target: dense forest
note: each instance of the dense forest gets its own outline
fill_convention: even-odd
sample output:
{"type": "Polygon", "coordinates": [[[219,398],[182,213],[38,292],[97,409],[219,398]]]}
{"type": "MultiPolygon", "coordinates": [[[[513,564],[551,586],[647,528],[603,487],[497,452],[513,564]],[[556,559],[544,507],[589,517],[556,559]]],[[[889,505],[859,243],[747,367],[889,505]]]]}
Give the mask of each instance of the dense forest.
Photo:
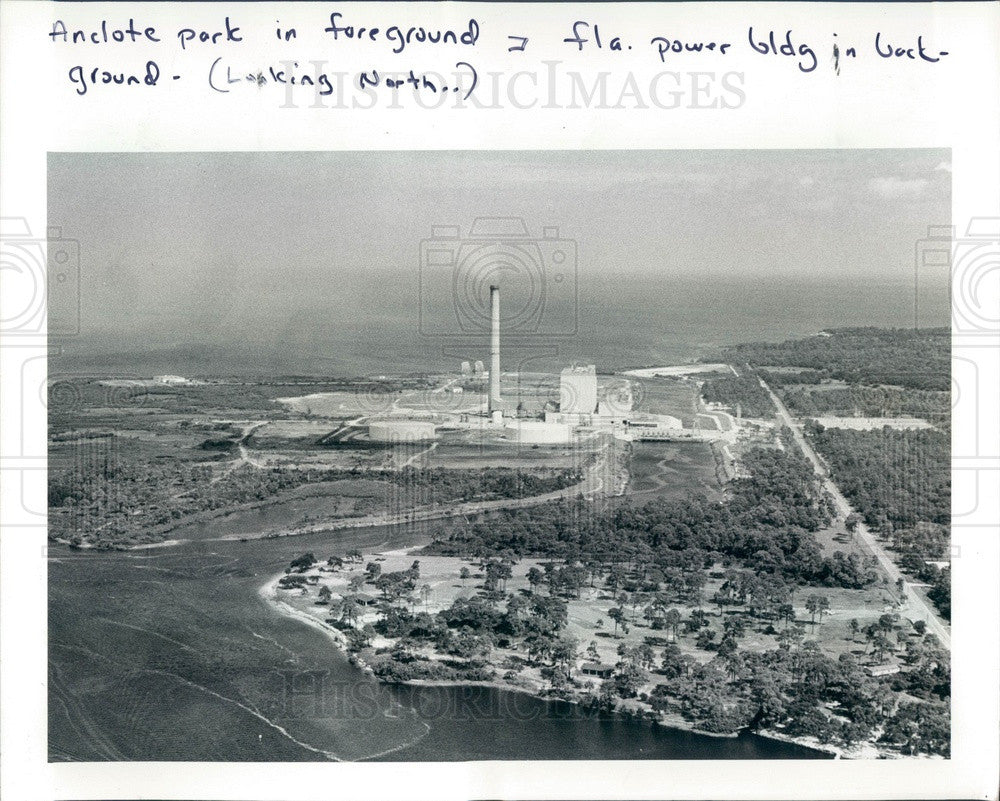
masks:
{"type": "Polygon", "coordinates": [[[946,328],[913,329],[843,328],[831,330],[820,335],[778,343],[756,343],[736,345],[723,351],[723,358],[732,363],[749,363],[755,366],[778,366],[807,368],[816,371],[821,377],[838,379],[851,384],[892,385],[915,389],[946,391],[950,389],[950,369],[951,347],[950,330],[946,328]]]}
{"type": "Polygon", "coordinates": [[[928,596],[945,618],[950,618],[950,570],[931,563],[937,560],[946,561],[950,558],[951,474],[950,437],[945,433],[934,430],[904,430],[858,431],[828,428],[812,423],[807,426],[808,436],[829,464],[837,484],[870,526],[890,540],[900,568],[916,579],[930,585],[928,596]]]}
{"type": "Polygon", "coordinates": [[[947,434],[932,429],[860,431],[828,428],[810,422],[806,432],[816,448],[828,462],[835,481],[869,525],[886,534],[897,528],[911,528],[923,521],[945,525],[950,522],[950,441],[947,434]]]}
{"type": "MultiPolygon", "coordinates": [[[[856,413],[868,417],[889,417],[906,416],[920,418],[938,426],[949,427],[951,411],[951,398],[949,392],[906,389],[887,387],[850,386],[846,387],[801,387],[784,390],[783,400],[793,414],[803,417],[820,415],[851,416],[856,413]]],[[[769,376],[767,380],[772,383],[773,379],[769,376]]]]}
{"type": "Polygon", "coordinates": [[[622,507],[601,512],[584,500],[555,502],[526,509],[502,510],[440,532],[427,551],[444,555],[485,557],[504,554],[573,560],[600,565],[609,572],[635,565],[644,566],[641,575],[650,586],[666,582],[690,599],[697,596],[705,569],[717,562],[741,565],[776,584],[809,583],[861,588],[876,580],[875,570],[854,554],[823,557],[812,533],[831,521],[831,503],[820,491],[809,462],[795,452],[758,448],[746,454],[745,463],[751,477],[733,480],[727,500],[720,503],[698,496],[677,500],[656,500],[640,508],[622,507]]]}
{"type": "Polygon", "coordinates": [[[739,376],[725,376],[706,380],[701,388],[702,396],[706,402],[722,404],[734,410],[739,405],[743,416],[754,418],[770,418],[774,413],[774,407],[769,395],[760,384],[758,378],[748,369],[743,369],[739,376]]]}

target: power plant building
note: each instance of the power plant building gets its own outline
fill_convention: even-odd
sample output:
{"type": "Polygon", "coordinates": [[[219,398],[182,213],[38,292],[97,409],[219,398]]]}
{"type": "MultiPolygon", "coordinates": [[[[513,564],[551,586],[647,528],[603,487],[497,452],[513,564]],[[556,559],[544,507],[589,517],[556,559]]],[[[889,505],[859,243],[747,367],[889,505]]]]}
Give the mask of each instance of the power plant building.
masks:
{"type": "Polygon", "coordinates": [[[573,435],[573,427],[567,424],[556,422],[547,422],[539,420],[519,419],[507,423],[504,428],[504,433],[507,438],[522,444],[540,444],[561,445],[571,443],[573,435]]]}
{"type": "Polygon", "coordinates": [[[598,403],[596,370],[594,365],[574,366],[563,369],[560,376],[560,414],[591,415],[595,413],[598,403]]]}

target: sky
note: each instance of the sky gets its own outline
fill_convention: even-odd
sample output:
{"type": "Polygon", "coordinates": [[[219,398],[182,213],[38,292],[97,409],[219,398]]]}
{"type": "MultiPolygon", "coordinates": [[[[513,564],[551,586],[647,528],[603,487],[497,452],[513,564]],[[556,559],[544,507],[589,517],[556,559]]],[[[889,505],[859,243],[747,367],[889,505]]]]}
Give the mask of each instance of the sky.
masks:
{"type": "Polygon", "coordinates": [[[147,154],[51,154],[49,160],[49,224],[80,243],[81,308],[85,334],[122,338],[183,332],[225,339],[251,335],[266,321],[289,327],[299,317],[322,315],[349,328],[361,313],[369,321],[413,310],[421,276],[420,245],[437,225],[455,225],[466,233],[476,216],[521,217],[534,237],[550,226],[577,245],[576,281],[581,298],[591,292],[613,302],[616,285],[652,279],[811,282],[834,280],[911,281],[915,244],[931,225],[949,224],[951,174],[947,150],[757,151],[384,152],[147,154]]]}

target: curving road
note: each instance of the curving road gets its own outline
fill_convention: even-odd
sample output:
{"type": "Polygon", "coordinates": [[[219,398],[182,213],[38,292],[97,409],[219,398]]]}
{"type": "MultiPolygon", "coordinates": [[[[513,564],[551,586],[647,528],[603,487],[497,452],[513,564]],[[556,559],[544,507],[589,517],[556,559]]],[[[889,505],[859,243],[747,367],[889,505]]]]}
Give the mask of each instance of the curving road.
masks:
{"type": "MultiPolygon", "coordinates": [[[[912,620],[924,619],[929,631],[937,636],[943,647],[950,649],[950,627],[938,614],[934,607],[916,592],[914,588],[905,578],[882,545],[872,533],[862,519],[855,532],[876,559],[893,586],[902,578],[904,582],[904,595],[912,620]]],[[[825,464],[804,435],[801,423],[792,417],[785,405],[763,380],[759,379],[762,387],[770,396],[782,421],[791,431],[797,445],[813,465],[825,488],[833,499],[838,513],[844,518],[856,511],[833,481],[825,464]]]]}

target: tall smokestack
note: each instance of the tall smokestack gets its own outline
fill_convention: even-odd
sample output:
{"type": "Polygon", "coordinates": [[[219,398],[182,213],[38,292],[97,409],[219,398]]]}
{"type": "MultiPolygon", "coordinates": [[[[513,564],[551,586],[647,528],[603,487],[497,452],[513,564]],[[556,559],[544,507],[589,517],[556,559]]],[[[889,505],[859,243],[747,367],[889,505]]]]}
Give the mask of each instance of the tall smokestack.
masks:
{"type": "Polygon", "coordinates": [[[501,409],[500,398],[500,324],[499,287],[491,284],[490,289],[491,328],[490,365],[489,392],[488,406],[489,412],[492,413],[501,409]]]}

